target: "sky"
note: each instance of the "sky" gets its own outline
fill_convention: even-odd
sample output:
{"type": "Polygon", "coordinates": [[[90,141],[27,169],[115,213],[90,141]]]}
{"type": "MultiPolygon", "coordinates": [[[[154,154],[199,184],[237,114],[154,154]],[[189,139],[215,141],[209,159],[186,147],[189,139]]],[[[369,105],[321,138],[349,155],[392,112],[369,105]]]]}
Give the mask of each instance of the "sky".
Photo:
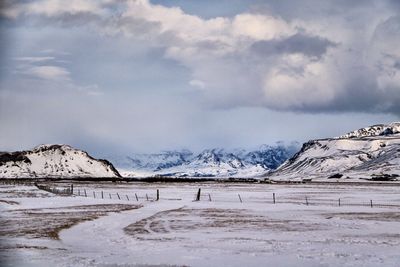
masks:
{"type": "Polygon", "coordinates": [[[254,148],[262,144],[273,144],[278,141],[290,142],[337,136],[368,125],[398,121],[400,111],[400,0],[298,0],[94,0],[41,0],[4,0],[0,8],[0,150],[29,149],[44,143],[65,143],[98,155],[157,152],[163,150],[187,148],[196,151],[211,147],[234,148],[254,148]]]}

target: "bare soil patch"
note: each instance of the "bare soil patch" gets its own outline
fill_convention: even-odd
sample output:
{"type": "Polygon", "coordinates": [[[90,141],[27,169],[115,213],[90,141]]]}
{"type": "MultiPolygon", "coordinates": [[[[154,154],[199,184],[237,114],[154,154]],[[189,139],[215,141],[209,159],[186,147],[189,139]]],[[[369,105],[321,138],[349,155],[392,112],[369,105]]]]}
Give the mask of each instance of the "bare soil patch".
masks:
{"type": "Polygon", "coordinates": [[[40,209],[29,209],[10,211],[5,211],[0,219],[0,236],[9,237],[43,238],[59,239],[59,233],[61,230],[69,228],[81,222],[93,220],[105,215],[110,212],[119,212],[127,210],[137,209],[140,206],[125,204],[101,204],[97,205],[87,205],[40,209]]]}
{"type": "Polygon", "coordinates": [[[11,205],[17,205],[20,203],[16,201],[6,200],[0,199],[0,203],[3,203],[11,205]]]}
{"type": "Polygon", "coordinates": [[[399,222],[400,220],[400,212],[348,212],[344,213],[329,213],[323,214],[328,218],[340,218],[350,220],[363,220],[376,221],[395,222],[399,222]]]}
{"type": "Polygon", "coordinates": [[[255,215],[248,211],[239,209],[217,209],[213,208],[207,209],[194,209],[182,208],[180,209],[172,210],[160,212],[152,216],[134,223],[124,228],[125,233],[141,240],[154,238],[150,235],[156,235],[172,233],[183,233],[197,230],[208,232],[213,231],[217,228],[220,231],[232,232],[249,231],[261,231],[265,230],[274,231],[295,231],[299,232],[312,230],[314,231],[323,229],[324,225],[312,223],[306,223],[300,220],[291,220],[287,219],[279,220],[259,215],[255,215]]]}

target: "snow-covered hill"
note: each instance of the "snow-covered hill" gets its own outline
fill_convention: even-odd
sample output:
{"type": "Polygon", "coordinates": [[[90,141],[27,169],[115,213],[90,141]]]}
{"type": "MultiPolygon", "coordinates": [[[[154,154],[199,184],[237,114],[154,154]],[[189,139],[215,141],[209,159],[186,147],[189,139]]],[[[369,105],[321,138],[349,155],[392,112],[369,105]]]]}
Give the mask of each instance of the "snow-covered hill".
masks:
{"type": "Polygon", "coordinates": [[[308,142],[303,145],[300,151],[275,171],[270,174],[270,179],[302,179],[306,178],[321,179],[327,179],[331,178],[338,179],[354,178],[377,179],[394,179],[400,175],[400,123],[393,123],[388,125],[376,125],[360,129],[341,136],[337,138],[314,140],[308,142]]]}
{"type": "Polygon", "coordinates": [[[57,178],[82,177],[120,177],[120,175],[110,162],[106,160],[101,160],[95,159],[83,151],[75,149],[67,145],[41,145],[32,150],[13,152],[0,152],[0,178],[14,178],[51,177],[57,178]]]}
{"type": "Polygon", "coordinates": [[[371,136],[375,136],[390,135],[400,133],[400,122],[395,122],[390,124],[384,125],[386,124],[380,124],[367,127],[356,130],[341,136],[339,138],[343,139],[348,138],[359,138],[371,136]]]}
{"type": "Polygon", "coordinates": [[[276,168],[295,153],[298,149],[298,144],[296,143],[286,146],[280,143],[273,146],[262,145],[259,149],[251,151],[247,151],[243,149],[237,149],[230,151],[222,149],[207,149],[197,154],[195,154],[187,150],[179,151],[168,151],[155,154],[134,154],[129,156],[119,157],[108,157],[120,172],[122,176],[131,177],[165,176],[184,177],[255,177],[263,175],[272,169],[276,168]]]}

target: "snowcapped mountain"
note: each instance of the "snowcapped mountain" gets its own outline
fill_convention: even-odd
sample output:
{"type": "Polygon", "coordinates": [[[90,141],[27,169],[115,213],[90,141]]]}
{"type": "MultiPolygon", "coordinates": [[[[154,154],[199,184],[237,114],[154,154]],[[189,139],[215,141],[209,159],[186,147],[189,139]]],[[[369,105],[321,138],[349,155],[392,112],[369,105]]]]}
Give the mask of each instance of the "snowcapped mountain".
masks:
{"type": "Polygon", "coordinates": [[[243,159],[244,163],[252,165],[261,165],[264,169],[273,170],[277,168],[284,162],[289,158],[296,152],[298,151],[298,143],[292,143],[291,145],[287,146],[279,142],[276,147],[272,147],[267,145],[263,145],[257,150],[251,151],[244,155],[243,159]]]}
{"type": "Polygon", "coordinates": [[[160,175],[169,176],[176,176],[183,177],[181,176],[198,177],[215,177],[213,176],[222,177],[222,176],[226,177],[234,175],[241,169],[245,169],[245,166],[241,160],[241,159],[232,153],[226,152],[222,149],[209,149],[205,150],[190,160],[180,165],[162,170],[158,171],[160,175]]]}
{"type": "Polygon", "coordinates": [[[341,136],[339,138],[343,139],[348,138],[359,138],[371,136],[378,136],[395,134],[400,133],[400,122],[395,122],[387,125],[383,124],[374,125],[369,127],[362,128],[351,132],[341,136]]]}
{"type": "Polygon", "coordinates": [[[141,176],[139,177],[153,176],[155,172],[166,169],[181,165],[189,161],[193,155],[192,151],[186,150],[179,151],[164,151],[159,153],[147,154],[133,154],[130,156],[109,156],[107,157],[116,167],[124,177],[141,176]]]}
{"type": "Polygon", "coordinates": [[[120,175],[110,162],[106,160],[101,160],[95,159],[83,151],[75,149],[67,145],[40,145],[32,150],[13,152],[0,152],[0,178],[23,178],[46,177],[62,178],[73,177],[120,177],[120,175]]]}
{"type": "Polygon", "coordinates": [[[180,165],[188,161],[193,154],[193,153],[187,150],[180,151],[166,151],[161,153],[153,154],[135,154],[134,158],[130,157],[126,157],[134,164],[133,167],[138,167],[155,170],[155,171],[180,165]]]}
{"type": "Polygon", "coordinates": [[[166,176],[183,177],[251,177],[263,175],[272,169],[276,168],[291,156],[298,150],[297,143],[286,146],[279,142],[277,145],[271,146],[263,145],[257,150],[251,151],[247,151],[243,149],[237,149],[229,151],[219,148],[207,149],[197,154],[195,154],[187,150],[179,151],[168,151],[155,154],[135,154],[123,157],[109,157],[110,159],[123,176],[130,177],[166,176]]]}
{"type": "Polygon", "coordinates": [[[400,175],[400,123],[393,123],[386,125],[376,125],[360,129],[346,134],[336,138],[313,140],[303,144],[302,149],[275,171],[270,174],[270,179],[296,179],[311,178],[316,179],[339,178],[343,179],[348,178],[387,179],[391,179],[400,175]]]}

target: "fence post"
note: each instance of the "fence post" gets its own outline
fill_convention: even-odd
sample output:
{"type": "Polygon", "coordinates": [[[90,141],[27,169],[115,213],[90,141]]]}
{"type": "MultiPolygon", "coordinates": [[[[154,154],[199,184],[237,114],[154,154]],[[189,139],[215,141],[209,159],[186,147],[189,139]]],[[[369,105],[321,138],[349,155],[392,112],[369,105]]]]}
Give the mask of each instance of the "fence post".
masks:
{"type": "Polygon", "coordinates": [[[338,201],[338,205],[340,208],[341,204],[341,201],[339,197],[338,201]]]}
{"type": "Polygon", "coordinates": [[[103,191],[101,191],[101,198],[104,199],[103,191]]]}
{"type": "Polygon", "coordinates": [[[71,195],[73,195],[74,189],[73,184],[71,184],[71,195]]]}
{"type": "Polygon", "coordinates": [[[78,189],[78,196],[80,196],[80,189],[78,189]]]}
{"type": "Polygon", "coordinates": [[[373,203],[371,199],[370,201],[370,207],[372,208],[373,207],[373,203]]]}
{"type": "Polygon", "coordinates": [[[239,199],[242,204],[242,200],[240,194],[238,194],[239,199]]]}
{"type": "Polygon", "coordinates": [[[305,197],[306,203],[307,207],[309,203],[308,204],[308,200],[307,196],[305,197]]]}
{"type": "Polygon", "coordinates": [[[96,195],[94,190],[93,193],[94,198],[96,198],[96,195]]]}
{"type": "Polygon", "coordinates": [[[119,195],[117,191],[117,196],[120,201],[121,199],[119,195]]]}
{"type": "Polygon", "coordinates": [[[159,201],[159,189],[157,189],[157,194],[156,201],[159,201]]]}
{"type": "Polygon", "coordinates": [[[210,193],[208,194],[209,198],[210,203],[212,201],[210,193]]]}
{"type": "Polygon", "coordinates": [[[146,192],[146,200],[149,201],[148,194],[146,192]]]}
{"type": "Polygon", "coordinates": [[[273,194],[273,204],[275,204],[276,203],[275,194],[274,192],[273,194]]]}
{"type": "Polygon", "coordinates": [[[129,202],[129,198],[127,194],[126,197],[129,202]]]}
{"type": "Polygon", "coordinates": [[[200,201],[201,195],[201,188],[199,188],[197,193],[196,200],[196,201],[200,201]]]}
{"type": "Polygon", "coordinates": [[[85,188],[84,191],[85,197],[87,197],[87,193],[85,188]]]}
{"type": "Polygon", "coordinates": [[[111,194],[110,192],[109,194],[109,198],[112,199],[111,194]]]}
{"type": "Polygon", "coordinates": [[[137,201],[139,201],[138,198],[137,194],[135,192],[135,197],[137,201]]]}

